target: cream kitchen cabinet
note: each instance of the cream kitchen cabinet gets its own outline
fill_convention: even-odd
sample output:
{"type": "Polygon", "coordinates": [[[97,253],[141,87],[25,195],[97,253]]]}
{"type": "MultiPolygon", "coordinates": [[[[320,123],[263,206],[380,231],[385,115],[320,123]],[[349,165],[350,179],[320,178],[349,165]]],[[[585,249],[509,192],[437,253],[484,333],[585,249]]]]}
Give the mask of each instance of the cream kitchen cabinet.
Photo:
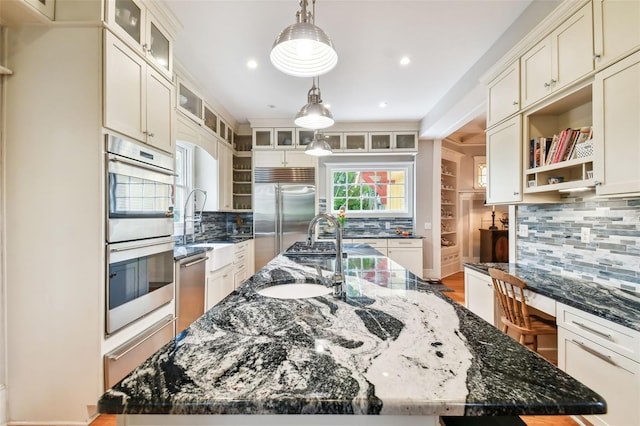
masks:
{"type": "Polygon", "coordinates": [[[640,351],[640,333],[620,325],[563,304],[558,304],[558,367],[603,396],[607,403],[607,415],[585,416],[589,422],[595,425],[640,425],[640,351]]]}
{"type": "Polygon", "coordinates": [[[369,150],[369,138],[367,132],[350,132],[348,133],[344,133],[344,142],[343,151],[348,152],[365,152],[369,150]]]}
{"type": "Polygon", "coordinates": [[[316,167],[317,163],[316,157],[304,153],[304,151],[281,150],[263,151],[258,150],[253,152],[253,163],[255,167],[316,167]]]}
{"type": "Polygon", "coordinates": [[[388,252],[387,251],[387,239],[374,239],[365,238],[361,239],[351,239],[349,242],[357,244],[367,244],[379,251],[382,255],[387,256],[388,252]]]}
{"type": "Polygon", "coordinates": [[[593,0],[594,47],[595,69],[601,69],[636,50],[640,47],[640,2],[623,0],[593,0]]]}
{"type": "Polygon", "coordinates": [[[233,152],[231,146],[225,141],[218,140],[218,206],[218,211],[227,211],[232,210],[233,202],[233,152]]]}
{"type": "Polygon", "coordinates": [[[211,308],[223,299],[234,290],[234,268],[233,264],[229,264],[217,270],[208,273],[206,284],[206,310],[211,308]]]}
{"type": "Polygon", "coordinates": [[[488,84],[487,121],[487,127],[491,127],[513,114],[519,111],[520,107],[520,65],[519,60],[517,60],[507,68],[488,84]]]}
{"type": "Polygon", "coordinates": [[[407,269],[421,279],[423,275],[423,239],[387,239],[387,256],[399,264],[407,269]]]}
{"type": "Polygon", "coordinates": [[[592,5],[588,3],[564,22],[546,38],[541,41],[521,57],[521,101],[523,109],[548,95],[574,82],[594,70],[593,49],[592,5]]]}
{"type": "Polygon", "coordinates": [[[417,132],[412,132],[368,132],[368,150],[372,152],[406,151],[417,151],[417,132]]]}
{"type": "Polygon", "coordinates": [[[630,56],[596,74],[593,89],[594,178],[596,182],[596,191],[598,195],[616,195],[640,193],[640,143],[640,128],[637,121],[640,116],[640,51],[630,56]]]}
{"type": "Polygon", "coordinates": [[[175,147],[172,135],[172,113],[173,85],[159,73],[149,66],[145,60],[107,30],[105,32],[104,114],[104,126],[130,137],[147,143],[168,152],[173,153],[175,147]]]}
{"type": "Polygon", "coordinates": [[[486,131],[487,175],[487,204],[516,203],[522,201],[522,171],[521,116],[518,115],[486,131]]]}
{"type": "Polygon", "coordinates": [[[486,321],[495,326],[499,325],[499,316],[495,299],[493,286],[491,278],[487,275],[469,268],[464,268],[465,292],[465,306],[471,311],[486,321]]]}
{"type": "Polygon", "coordinates": [[[144,3],[139,0],[106,0],[106,19],[108,27],[131,47],[151,62],[161,72],[170,80],[173,70],[173,42],[174,38],[160,21],[154,15],[152,11],[148,9],[144,3]]]}
{"type": "Polygon", "coordinates": [[[238,288],[244,281],[253,275],[253,240],[247,240],[235,244],[234,249],[234,288],[238,288]]]}

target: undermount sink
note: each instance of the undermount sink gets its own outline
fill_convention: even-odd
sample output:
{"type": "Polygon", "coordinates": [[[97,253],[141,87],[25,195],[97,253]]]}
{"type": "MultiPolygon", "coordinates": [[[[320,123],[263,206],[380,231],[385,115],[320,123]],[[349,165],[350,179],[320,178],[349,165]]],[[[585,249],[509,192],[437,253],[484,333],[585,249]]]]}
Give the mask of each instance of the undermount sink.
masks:
{"type": "Polygon", "coordinates": [[[229,264],[233,263],[235,250],[233,243],[198,243],[196,244],[191,244],[190,247],[199,247],[212,248],[213,252],[208,255],[211,260],[210,265],[210,272],[221,268],[229,264]]]}
{"type": "Polygon", "coordinates": [[[331,293],[332,289],[322,284],[295,282],[291,283],[275,284],[257,290],[257,293],[263,296],[281,299],[299,299],[325,296],[331,293]]]}

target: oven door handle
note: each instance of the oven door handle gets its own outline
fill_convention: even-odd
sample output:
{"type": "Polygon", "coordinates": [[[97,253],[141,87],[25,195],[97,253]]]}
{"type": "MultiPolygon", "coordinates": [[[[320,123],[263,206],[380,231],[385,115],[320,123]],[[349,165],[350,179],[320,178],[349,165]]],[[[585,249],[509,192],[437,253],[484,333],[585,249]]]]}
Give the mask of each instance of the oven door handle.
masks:
{"type": "Polygon", "coordinates": [[[170,239],[163,241],[156,241],[148,243],[135,245],[128,245],[125,247],[114,247],[110,248],[111,253],[112,252],[120,252],[149,247],[155,246],[159,246],[163,244],[168,244],[172,242],[172,241],[173,240],[170,239]]]}
{"type": "Polygon", "coordinates": [[[109,154],[109,161],[113,162],[117,162],[148,170],[161,173],[170,176],[176,176],[172,171],[159,167],[129,159],[111,154],[109,154]]]}

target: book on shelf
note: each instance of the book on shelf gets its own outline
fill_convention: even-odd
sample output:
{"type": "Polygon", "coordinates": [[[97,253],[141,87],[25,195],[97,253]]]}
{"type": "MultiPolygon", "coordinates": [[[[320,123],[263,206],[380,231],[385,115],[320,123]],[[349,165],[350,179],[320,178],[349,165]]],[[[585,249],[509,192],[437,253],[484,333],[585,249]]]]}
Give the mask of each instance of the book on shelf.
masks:
{"type": "Polygon", "coordinates": [[[552,138],[547,138],[543,137],[531,139],[530,144],[530,154],[529,163],[532,168],[554,164],[571,159],[573,157],[576,145],[592,138],[592,126],[587,126],[578,128],[568,128],[563,130],[558,134],[554,134],[552,138]]]}

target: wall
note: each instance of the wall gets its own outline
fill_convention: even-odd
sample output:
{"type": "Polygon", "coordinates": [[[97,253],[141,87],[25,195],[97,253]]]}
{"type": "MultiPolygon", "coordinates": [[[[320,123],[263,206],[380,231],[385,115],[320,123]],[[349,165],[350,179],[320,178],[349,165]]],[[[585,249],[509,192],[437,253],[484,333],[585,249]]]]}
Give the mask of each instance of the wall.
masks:
{"type": "Polygon", "coordinates": [[[564,275],[640,292],[640,198],[603,200],[593,197],[589,198],[566,199],[565,203],[560,204],[517,206],[517,225],[527,225],[529,229],[529,237],[518,237],[516,250],[519,263],[536,267],[564,275]],[[581,227],[590,228],[592,243],[581,243],[581,227]]]}
{"type": "MultiPolygon", "coordinates": [[[[439,218],[435,224],[433,206],[433,202],[435,195],[434,167],[439,161],[434,159],[434,146],[437,142],[430,140],[419,140],[419,150],[415,160],[416,165],[415,170],[415,220],[417,233],[424,236],[423,249],[423,277],[437,276],[431,273],[435,266],[434,258],[434,246],[439,252],[440,242],[440,223],[439,218]],[[424,229],[426,224],[430,224],[432,229],[424,229]]],[[[438,178],[437,184],[438,196],[440,183],[438,178]]]]}

